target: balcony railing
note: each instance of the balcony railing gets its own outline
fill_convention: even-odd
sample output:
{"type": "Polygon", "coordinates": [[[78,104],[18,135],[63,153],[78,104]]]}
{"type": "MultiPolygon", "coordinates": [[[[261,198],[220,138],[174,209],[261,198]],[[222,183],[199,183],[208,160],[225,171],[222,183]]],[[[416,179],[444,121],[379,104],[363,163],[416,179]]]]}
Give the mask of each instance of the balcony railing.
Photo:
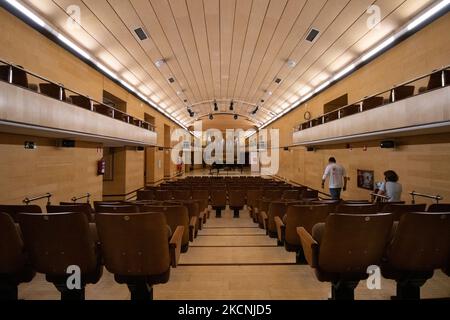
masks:
{"type": "Polygon", "coordinates": [[[314,127],[355,114],[359,113],[389,104],[404,99],[418,95],[450,85],[450,66],[447,66],[440,69],[432,71],[431,73],[418,77],[396,86],[388,90],[366,97],[361,100],[324,114],[318,117],[302,123],[294,128],[294,132],[305,130],[314,127]]]}
{"type": "Polygon", "coordinates": [[[154,132],[156,127],[152,124],[132,116],[122,111],[95,100],[88,96],[67,88],[62,83],[57,83],[23,68],[23,67],[10,63],[0,59],[0,80],[35,92],[63,102],[69,103],[73,105],[111,118],[154,132]]]}

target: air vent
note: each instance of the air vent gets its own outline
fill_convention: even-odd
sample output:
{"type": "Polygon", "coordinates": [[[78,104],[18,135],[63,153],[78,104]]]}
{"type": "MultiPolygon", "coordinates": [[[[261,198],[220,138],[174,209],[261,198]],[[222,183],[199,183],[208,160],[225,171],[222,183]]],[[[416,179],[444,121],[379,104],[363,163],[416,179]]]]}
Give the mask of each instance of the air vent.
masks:
{"type": "Polygon", "coordinates": [[[319,30],[312,28],[309,32],[306,38],[307,41],[312,42],[314,41],[320,32],[319,30]]]}
{"type": "Polygon", "coordinates": [[[282,80],[280,78],[276,78],[275,81],[275,83],[280,84],[282,80]]]}
{"type": "Polygon", "coordinates": [[[138,37],[141,41],[146,40],[148,37],[144,30],[142,28],[138,28],[134,30],[138,37]]]}
{"type": "Polygon", "coordinates": [[[171,77],[168,79],[169,83],[174,83],[175,81],[176,80],[172,77],[171,77]]]}

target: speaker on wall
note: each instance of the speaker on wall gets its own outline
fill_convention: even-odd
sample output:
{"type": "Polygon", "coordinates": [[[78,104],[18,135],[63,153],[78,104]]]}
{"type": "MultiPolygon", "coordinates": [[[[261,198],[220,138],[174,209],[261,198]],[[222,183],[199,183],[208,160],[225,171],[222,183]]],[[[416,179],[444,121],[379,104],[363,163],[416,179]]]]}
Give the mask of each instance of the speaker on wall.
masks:
{"type": "Polygon", "coordinates": [[[306,150],[309,152],[314,152],[315,151],[315,147],[309,146],[305,148],[307,149],[306,150]]]}
{"type": "Polygon", "coordinates": [[[62,139],[57,141],[57,147],[62,148],[74,148],[75,146],[75,140],[70,140],[62,139]]]}
{"type": "Polygon", "coordinates": [[[396,145],[394,141],[388,140],[386,141],[384,141],[380,142],[380,147],[383,148],[395,148],[396,145]]]}

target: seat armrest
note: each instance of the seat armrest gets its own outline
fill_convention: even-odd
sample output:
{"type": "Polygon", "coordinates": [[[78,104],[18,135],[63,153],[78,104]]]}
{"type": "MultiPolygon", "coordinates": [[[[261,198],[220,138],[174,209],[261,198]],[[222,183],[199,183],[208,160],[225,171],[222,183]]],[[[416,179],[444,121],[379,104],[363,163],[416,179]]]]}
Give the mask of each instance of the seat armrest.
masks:
{"type": "Polygon", "coordinates": [[[284,243],[285,239],[285,233],[286,227],[285,225],[279,216],[275,216],[274,220],[276,225],[277,233],[278,240],[283,243],[284,243]]]}
{"type": "Polygon", "coordinates": [[[189,241],[192,242],[194,241],[195,234],[197,222],[197,218],[198,217],[195,216],[191,217],[189,227],[189,241]]]}
{"type": "Polygon", "coordinates": [[[198,226],[199,224],[199,230],[202,230],[202,225],[203,225],[206,218],[205,216],[205,212],[200,212],[199,217],[199,221],[198,226]]]}
{"type": "Polygon", "coordinates": [[[170,240],[169,244],[169,248],[171,263],[172,268],[176,268],[178,263],[179,258],[181,253],[181,247],[182,239],[184,231],[184,226],[177,226],[177,227],[170,240]]]}
{"type": "Polygon", "coordinates": [[[317,268],[318,266],[319,249],[319,245],[313,238],[306,230],[305,228],[301,227],[297,227],[296,229],[301,241],[305,257],[309,265],[313,268],[317,268]]]}
{"type": "Polygon", "coordinates": [[[266,230],[266,234],[268,234],[268,216],[266,212],[262,211],[261,212],[260,214],[263,222],[264,229],[266,230]]]}

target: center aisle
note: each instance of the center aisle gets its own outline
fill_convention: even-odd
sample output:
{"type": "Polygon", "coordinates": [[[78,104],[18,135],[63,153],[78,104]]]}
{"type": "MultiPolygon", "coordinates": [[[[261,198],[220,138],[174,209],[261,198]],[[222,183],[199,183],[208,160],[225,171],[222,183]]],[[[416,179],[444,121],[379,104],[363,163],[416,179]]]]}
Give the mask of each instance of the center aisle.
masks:
{"type": "Polygon", "coordinates": [[[316,283],[313,289],[305,291],[305,285],[301,279],[314,277],[313,272],[309,267],[295,265],[295,253],[289,253],[281,247],[277,247],[277,241],[268,237],[250,218],[247,210],[241,210],[239,218],[232,218],[233,213],[228,208],[222,212],[222,218],[215,218],[215,213],[211,211],[211,217],[190,246],[189,251],[181,256],[179,266],[172,270],[171,279],[167,284],[155,287],[155,299],[228,299],[232,300],[247,299],[302,299],[314,297],[320,298],[329,291],[327,286],[316,283]]]}

